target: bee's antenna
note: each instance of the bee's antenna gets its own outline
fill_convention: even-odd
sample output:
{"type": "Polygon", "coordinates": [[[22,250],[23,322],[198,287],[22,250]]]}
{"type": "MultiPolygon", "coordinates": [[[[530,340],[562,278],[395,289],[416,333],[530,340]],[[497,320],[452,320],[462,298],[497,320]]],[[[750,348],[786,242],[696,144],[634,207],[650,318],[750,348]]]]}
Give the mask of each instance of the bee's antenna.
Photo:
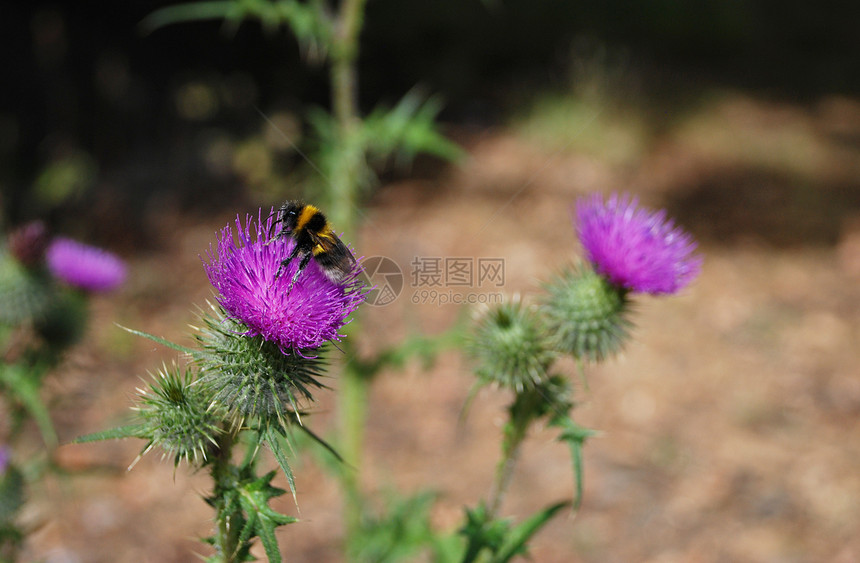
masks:
{"type": "MultiPolygon", "coordinates": [[[[272,217],[281,213],[282,210],[283,209],[279,208],[272,211],[268,217],[267,215],[267,220],[272,218],[272,217]]],[[[280,223],[283,219],[280,217],[274,221],[274,224],[280,223]]]]}
{"type": "MultiPolygon", "coordinates": [[[[280,217],[274,221],[273,221],[268,233],[270,241],[272,239],[274,230],[275,230],[275,226],[282,222],[282,217],[280,217]]],[[[281,208],[277,208],[279,209],[273,210],[267,218],[267,221],[273,217],[281,212],[281,208]]]]}

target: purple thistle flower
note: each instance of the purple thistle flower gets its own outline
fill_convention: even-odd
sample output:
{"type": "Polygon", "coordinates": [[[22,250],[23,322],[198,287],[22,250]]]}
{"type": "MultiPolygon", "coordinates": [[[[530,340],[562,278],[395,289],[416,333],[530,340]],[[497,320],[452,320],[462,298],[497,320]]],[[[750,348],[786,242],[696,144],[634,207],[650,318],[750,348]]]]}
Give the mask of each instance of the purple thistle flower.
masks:
{"type": "Polygon", "coordinates": [[[655,295],[676,293],[693,281],[700,271],[703,257],[692,254],[697,245],[690,235],[667,218],[664,210],[654,212],[638,206],[638,199],[630,196],[613,194],[605,204],[599,193],[577,201],[575,212],[576,230],[588,258],[597,272],[606,277],[612,284],[634,291],[655,295]]]}
{"type": "Polygon", "coordinates": [[[123,261],[115,255],[105,250],[84,244],[74,240],[63,237],[57,237],[50,244],[46,252],[46,261],[48,269],[54,277],[72,286],[89,291],[109,291],[123,283],[126,277],[126,267],[123,261]]]}
{"type": "Polygon", "coordinates": [[[261,209],[256,222],[248,215],[244,226],[237,215],[236,222],[238,244],[234,239],[231,226],[225,226],[218,237],[217,252],[211,248],[207,253],[208,261],[204,265],[208,278],[218,292],[218,301],[230,316],[243,323],[247,328],[246,336],[261,336],[266,340],[277,343],[284,353],[316,348],[330,340],[339,340],[342,336],[337,332],[346,322],[347,317],[364,301],[365,293],[357,277],[361,269],[357,267],[350,277],[340,283],[331,282],[312,259],[293,284],[293,278],[299,266],[300,258],[296,258],[277,276],[281,263],[289,257],[295,242],[288,237],[272,237],[274,212],[264,220],[261,209]]]}

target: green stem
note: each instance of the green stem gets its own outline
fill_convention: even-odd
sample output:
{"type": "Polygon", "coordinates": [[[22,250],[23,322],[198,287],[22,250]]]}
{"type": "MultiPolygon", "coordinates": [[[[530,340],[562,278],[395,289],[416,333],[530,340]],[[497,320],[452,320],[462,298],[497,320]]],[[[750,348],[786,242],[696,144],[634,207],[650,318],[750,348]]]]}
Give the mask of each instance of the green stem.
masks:
{"type": "Polygon", "coordinates": [[[237,436],[232,432],[226,431],[219,436],[217,447],[213,453],[210,471],[214,484],[214,490],[212,503],[216,510],[216,522],[215,541],[216,555],[218,563],[238,563],[240,526],[234,524],[241,521],[241,516],[227,512],[223,496],[223,492],[235,486],[235,480],[231,461],[232,457],[232,449],[237,436]]]}
{"type": "MultiPolygon", "coordinates": [[[[350,235],[355,233],[355,213],[365,157],[363,145],[359,137],[360,125],[357,100],[358,76],[356,64],[359,51],[359,38],[366,0],[342,0],[333,37],[330,70],[332,109],[339,132],[337,136],[339,146],[333,148],[337,159],[329,178],[327,210],[330,219],[337,229],[350,235]]],[[[347,465],[343,473],[345,523],[347,528],[347,538],[357,533],[361,518],[360,474],[366,422],[368,382],[360,371],[347,362],[341,380],[339,434],[340,451],[347,465]]],[[[358,334],[358,321],[354,320],[349,326],[348,334],[358,334]]]]}
{"type": "Polygon", "coordinates": [[[348,537],[352,537],[359,529],[362,513],[362,507],[360,487],[360,470],[362,461],[366,422],[368,387],[368,382],[359,371],[349,366],[353,364],[346,364],[341,380],[340,407],[340,452],[346,463],[343,473],[343,484],[345,496],[344,514],[348,537]]]}
{"type": "Polygon", "coordinates": [[[522,444],[527,434],[528,427],[531,421],[531,417],[519,417],[512,413],[506,432],[505,441],[503,449],[503,456],[497,467],[495,479],[491,491],[488,504],[488,519],[492,519],[497,515],[507,491],[519,456],[522,444]]]}
{"type": "Polygon", "coordinates": [[[522,444],[526,437],[531,424],[542,415],[545,399],[539,389],[517,391],[515,399],[508,410],[509,420],[505,427],[505,432],[503,444],[503,455],[497,467],[495,479],[488,503],[488,518],[495,518],[499,510],[510,483],[520,452],[522,444]]]}
{"type": "Polygon", "coordinates": [[[353,122],[357,115],[357,70],[355,65],[359,50],[358,38],[363,22],[363,15],[365,0],[344,0],[341,7],[333,39],[331,75],[332,81],[332,94],[333,110],[336,118],[341,125],[353,122]]]}
{"type": "Polygon", "coordinates": [[[330,70],[332,109],[339,132],[337,136],[340,145],[334,148],[337,159],[330,176],[328,211],[333,224],[343,232],[353,235],[355,208],[365,158],[364,149],[358,135],[360,125],[357,100],[358,79],[356,63],[359,50],[359,36],[362,25],[365,0],[343,0],[337,20],[331,52],[331,65],[330,70]]]}

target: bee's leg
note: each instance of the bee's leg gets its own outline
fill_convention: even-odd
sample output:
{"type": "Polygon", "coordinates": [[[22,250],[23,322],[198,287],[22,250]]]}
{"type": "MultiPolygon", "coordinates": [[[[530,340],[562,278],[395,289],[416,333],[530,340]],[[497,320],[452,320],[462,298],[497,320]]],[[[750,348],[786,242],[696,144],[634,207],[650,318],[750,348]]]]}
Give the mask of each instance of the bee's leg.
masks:
{"type": "MultiPolygon", "coordinates": [[[[275,278],[280,277],[284,270],[299,253],[300,252],[300,248],[297,244],[293,249],[289,257],[282,261],[277,272],[276,273],[275,278]]],[[[302,268],[300,267],[299,272],[302,268]]],[[[310,253],[307,254],[310,256],[310,253]]]]}
{"type": "Polygon", "coordinates": [[[308,265],[313,254],[309,252],[303,256],[295,273],[292,279],[288,288],[287,293],[289,293],[299,276],[308,265]]]}

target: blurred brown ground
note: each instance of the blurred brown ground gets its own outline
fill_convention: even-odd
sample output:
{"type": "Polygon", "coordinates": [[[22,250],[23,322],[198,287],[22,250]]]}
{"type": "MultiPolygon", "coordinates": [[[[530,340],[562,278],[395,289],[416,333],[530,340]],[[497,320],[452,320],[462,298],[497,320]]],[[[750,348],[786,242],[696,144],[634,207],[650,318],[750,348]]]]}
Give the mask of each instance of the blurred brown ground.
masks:
{"type": "MultiPolygon", "coordinates": [[[[579,255],[568,211],[575,198],[590,191],[630,190],[651,207],[664,207],[699,239],[705,263],[701,277],[679,297],[637,299],[636,338],[621,357],[588,371],[589,389],[578,388],[577,422],[601,432],[585,446],[585,498],[579,514],[558,516],[533,542],[532,559],[538,562],[659,561],[850,562],[860,560],[860,383],[858,342],[860,300],[860,101],[838,98],[803,107],[737,97],[714,107],[708,118],[659,139],[633,165],[615,166],[574,150],[547,150],[507,131],[459,134],[469,159],[435,176],[383,185],[370,204],[361,236],[353,243],[359,254],[391,256],[407,273],[413,256],[503,257],[506,262],[505,296],[533,296],[542,280],[579,255]]],[[[211,512],[201,499],[209,481],[151,453],[126,473],[143,443],[128,441],[61,447],[62,466],[86,470],[37,490],[25,518],[36,526],[25,559],[51,562],[195,562],[196,538],[209,534],[211,512]]],[[[124,333],[114,322],[190,344],[187,325],[211,294],[199,257],[231,214],[199,221],[166,212],[161,229],[172,241],[161,250],[131,257],[131,280],[121,293],[95,301],[90,332],[50,384],[55,421],[63,441],[122,422],[141,379],[175,354],[124,333]]],[[[507,395],[487,388],[478,395],[465,422],[457,421],[472,381],[468,364],[451,351],[426,372],[417,363],[401,373],[384,373],[372,388],[364,481],[366,491],[434,489],[441,494],[433,515],[440,528],[458,525],[463,508],[486,496],[494,470],[507,395]]],[[[340,495],[335,481],[307,456],[295,463],[301,522],[278,532],[286,562],[340,562],[340,495]]],[[[573,493],[569,456],[550,431],[538,431],[529,439],[502,512],[517,519],[573,493]]],[[[411,330],[438,332],[455,321],[458,306],[413,305],[409,285],[393,305],[363,309],[362,346],[368,349],[396,342],[411,330]]],[[[338,382],[335,374],[331,391],[320,393],[310,425],[320,433],[332,427],[338,382]]],[[[296,515],[292,501],[285,496],[278,508],[296,515]]]]}

